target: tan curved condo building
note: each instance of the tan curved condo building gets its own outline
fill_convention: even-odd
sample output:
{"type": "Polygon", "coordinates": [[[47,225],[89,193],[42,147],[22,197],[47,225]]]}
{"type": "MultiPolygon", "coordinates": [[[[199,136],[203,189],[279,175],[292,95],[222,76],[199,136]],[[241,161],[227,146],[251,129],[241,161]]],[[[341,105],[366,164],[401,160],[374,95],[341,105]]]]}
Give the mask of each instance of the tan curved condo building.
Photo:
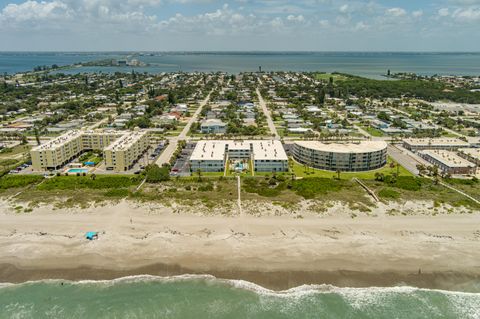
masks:
{"type": "Polygon", "coordinates": [[[363,141],[358,143],[342,144],[333,143],[328,144],[317,141],[298,141],[294,143],[293,152],[293,158],[300,163],[314,168],[332,171],[353,172],[357,172],[373,170],[383,167],[387,162],[387,143],[382,141],[363,141]]]}

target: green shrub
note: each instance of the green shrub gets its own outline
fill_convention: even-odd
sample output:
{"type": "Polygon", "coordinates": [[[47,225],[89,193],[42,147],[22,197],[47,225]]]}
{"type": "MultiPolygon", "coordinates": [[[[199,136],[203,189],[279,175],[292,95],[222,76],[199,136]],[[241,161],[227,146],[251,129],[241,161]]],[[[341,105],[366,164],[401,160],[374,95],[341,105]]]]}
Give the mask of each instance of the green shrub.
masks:
{"type": "Polygon", "coordinates": [[[107,197],[119,197],[121,198],[126,197],[130,194],[129,193],[128,189],[122,188],[120,189],[111,189],[104,193],[106,194],[103,194],[107,197]]]}
{"type": "Polygon", "coordinates": [[[316,178],[306,178],[299,180],[293,181],[292,185],[292,189],[299,195],[306,199],[310,199],[315,197],[319,194],[325,194],[329,192],[333,192],[341,190],[344,182],[331,179],[314,177],[316,178]]]}
{"type": "Polygon", "coordinates": [[[449,184],[454,185],[470,185],[472,186],[478,184],[478,179],[463,179],[448,178],[444,180],[449,184]]]}
{"type": "Polygon", "coordinates": [[[33,184],[37,183],[43,180],[44,178],[43,176],[35,175],[7,175],[0,178],[0,189],[18,188],[27,186],[33,184]]]}
{"type": "Polygon", "coordinates": [[[402,189],[410,191],[417,191],[421,190],[422,186],[425,182],[430,180],[423,178],[418,178],[410,176],[399,176],[398,178],[397,176],[395,183],[392,184],[392,186],[402,189]]]}
{"type": "Polygon", "coordinates": [[[131,186],[139,184],[139,177],[119,176],[103,176],[99,175],[94,179],[84,176],[58,176],[50,179],[38,186],[38,190],[60,190],[89,189],[100,189],[123,188],[127,188],[131,186]]]}
{"type": "Polygon", "coordinates": [[[390,188],[385,188],[380,191],[379,191],[378,195],[383,198],[392,199],[397,199],[399,198],[401,194],[398,192],[390,188]]]}
{"type": "Polygon", "coordinates": [[[417,191],[421,190],[422,186],[426,184],[431,181],[425,178],[421,178],[410,176],[401,176],[387,175],[384,179],[384,183],[391,187],[394,187],[410,191],[417,191]]]}
{"type": "MultiPolygon", "coordinates": [[[[264,197],[273,197],[278,196],[286,188],[286,184],[282,183],[271,185],[267,182],[259,179],[253,178],[245,178],[243,184],[243,188],[246,192],[250,193],[254,193],[264,197]]],[[[270,181],[274,180],[272,178],[270,181]]]]}
{"type": "Polygon", "coordinates": [[[214,189],[213,184],[209,183],[202,185],[198,187],[198,190],[204,192],[209,191],[213,191],[214,189]]]}
{"type": "Polygon", "coordinates": [[[149,183],[157,183],[165,181],[168,181],[170,178],[170,168],[169,166],[165,166],[159,167],[158,165],[152,164],[153,165],[149,165],[145,168],[146,176],[146,181],[149,183]]]}

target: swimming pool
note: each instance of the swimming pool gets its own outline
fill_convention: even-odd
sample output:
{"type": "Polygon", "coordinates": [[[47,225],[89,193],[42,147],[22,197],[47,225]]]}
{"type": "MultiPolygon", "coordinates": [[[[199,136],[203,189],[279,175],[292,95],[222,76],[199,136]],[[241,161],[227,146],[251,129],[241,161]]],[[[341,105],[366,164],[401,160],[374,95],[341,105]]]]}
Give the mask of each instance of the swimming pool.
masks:
{"type": "Polygon", "coordinates": [[[72,168],[67,171],[67,173],[88,173],[89,170],[84,168],[72,168]]]}

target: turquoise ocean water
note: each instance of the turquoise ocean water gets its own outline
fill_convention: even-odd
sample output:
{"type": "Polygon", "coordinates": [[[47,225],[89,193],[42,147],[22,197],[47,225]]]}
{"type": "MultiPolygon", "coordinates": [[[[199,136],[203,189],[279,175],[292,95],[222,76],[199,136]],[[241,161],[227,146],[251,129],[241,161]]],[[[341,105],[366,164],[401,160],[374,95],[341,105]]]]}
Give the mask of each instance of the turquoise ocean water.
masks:
{"type": "Polygon", "coordinates": [[[148,276],[137,276],[108,281],[87,281],[81,282],[43,281],[20,284],[6,284],[0,287],[0,318],[188,318],[297,318],[388,319],[443,318],[476,319],[480,318],[480,294],[418,289],[407,287],[383,288],[338,288],[326,285],[312,286],[303,286],[280,292],[274,292],[245,281],[220,280],[207,276],[185,276],[164,278],[148,276]]]}
{"type": "MultiPolygon", "coordinates": [[[[308,71],[341,72],[373,78],[382,78],[389,68],[392,72],[412,72],[425,75],[441,74],[446,75],[454,74],[459,75],[480,75],[480,53],[416,53],[360,52],[215,52],[199,53],[191,52],[159,53],[146,53],[140,54],[120,52],[78,53],[51,52],[47,53],[11,52],[0,52],[0,73],[14,73],[32,70],[35,66],[56,64],[61,66],[75,63],[106,59],[137,59],[149,64],[148,66],[135,68],[136,71],[154,73],[183,71],[188,72],[201,71],[205,72],[220,71],[235,73],[246,71],[257,71],[260,65],[264,71],[308,71]]],[[[130,72],[132,67],[83,67],[60,71],[66,73],[93,72],[130,72]]]]}

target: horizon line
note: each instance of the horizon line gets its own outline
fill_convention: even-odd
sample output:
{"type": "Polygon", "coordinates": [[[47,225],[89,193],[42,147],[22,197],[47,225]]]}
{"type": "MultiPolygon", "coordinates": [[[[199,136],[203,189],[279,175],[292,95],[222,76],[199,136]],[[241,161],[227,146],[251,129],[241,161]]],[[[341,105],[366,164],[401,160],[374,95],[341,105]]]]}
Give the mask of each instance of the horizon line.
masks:
{"type": "Polygon", "coordinates": [[[455,54],[463,54],[467,53],[472,54],[478,54],[480,51],[429,51],[425,50],[421,51],[392,51],[358,50],[84,50],[86,51],[78,50],[0,50],[0,53],[432,53],[455,54]]]}

